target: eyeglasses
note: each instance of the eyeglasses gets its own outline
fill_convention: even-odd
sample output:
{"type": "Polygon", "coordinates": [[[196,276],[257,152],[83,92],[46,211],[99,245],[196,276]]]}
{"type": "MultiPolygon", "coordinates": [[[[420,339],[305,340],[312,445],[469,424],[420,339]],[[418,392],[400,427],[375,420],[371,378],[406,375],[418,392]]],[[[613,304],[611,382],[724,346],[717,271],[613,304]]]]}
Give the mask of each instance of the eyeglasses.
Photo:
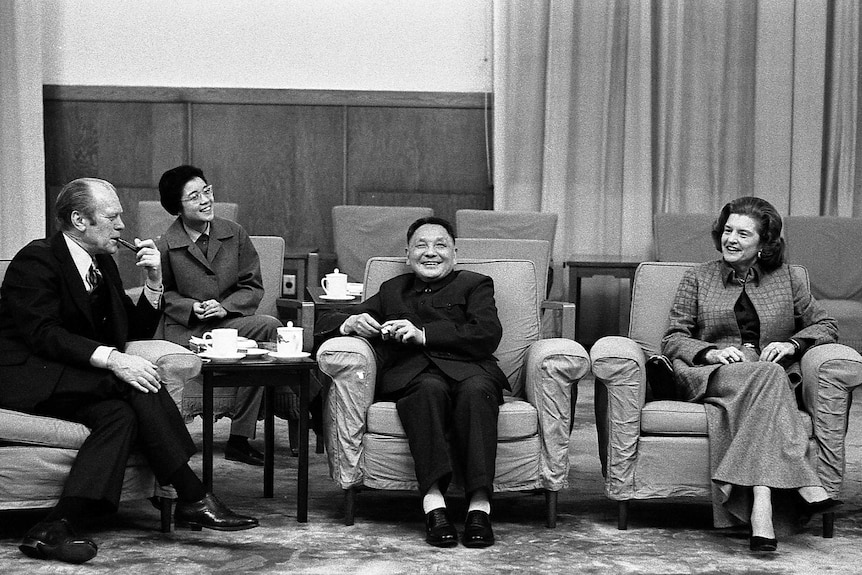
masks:
{"type": "Polygon", "coordinates": [[[196,191],[192,193],[187,197],[181,200],[183,202],[196,203],[200,203],[203,196],[205,196],[210,199],[212,199],[214,195],[213,192],[213,185],[207,185],[200,191],[196,191]]]}

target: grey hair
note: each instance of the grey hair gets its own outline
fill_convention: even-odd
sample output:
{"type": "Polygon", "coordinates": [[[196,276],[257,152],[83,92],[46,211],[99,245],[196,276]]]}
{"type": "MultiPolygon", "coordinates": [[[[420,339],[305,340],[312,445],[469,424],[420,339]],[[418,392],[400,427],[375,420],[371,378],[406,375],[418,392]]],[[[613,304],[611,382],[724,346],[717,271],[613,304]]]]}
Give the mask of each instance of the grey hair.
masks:
{"type": "Polygon", "coordinates": [[[95,208],[92,191],[96,187],[100,185],[111,190],[116,193],[115,187],[108,181],[96,178],[78,178],[67,183],[61,190],[57,197],[55,204],[55,216],[61,230],[67,230],[72,227],[71,216],[73,212],[78,211],[90,220],[95,220],[95,208]]]}

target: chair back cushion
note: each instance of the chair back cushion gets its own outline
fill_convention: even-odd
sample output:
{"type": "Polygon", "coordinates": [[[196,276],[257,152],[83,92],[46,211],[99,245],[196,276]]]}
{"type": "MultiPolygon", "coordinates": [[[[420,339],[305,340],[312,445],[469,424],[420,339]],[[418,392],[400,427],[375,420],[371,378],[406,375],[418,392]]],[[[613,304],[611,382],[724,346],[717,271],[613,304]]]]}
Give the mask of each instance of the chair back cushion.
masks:
{"type": "Polygon", "coordinates": [[[787,239],[787,261],[804,266],[810,274],[812,295],[819,300],[851,300],[862,301],[862,268],[859,264],[859,254],[862,249],[862,219],[854,218],[815,216],[789,216],[784,219],[784,234],[787,239]]]}
{"type": "MultiPolygon", "coordinates": [[[[159,201],[151,201],[143,200],[138,202],[137,225],[137,237],[144,239],[156,239],[162,235],[174,221],[177,216],[171,215],[164,209],[159,201]]],[[[229,202],[214,202],[214,213],[218,216],[233,221],[237,221],[238,211],[238,204],[229,202]]]]}
{"type": "Polygon", "coordinates": [[[461,238],[533,239],[549,241],[551,254],[553,250],[558,217],[556,213],[550,213],[526,211],[505,211],[489,210],[461,209],[456,211],[456,233],[461,238]]]}
{"type": "Polygon", "coordinates": [[[657,261],[678,262],[701,262],[718,258],[718,253],[714,246],[711,235],[712,226],[715,219],[714,215],[702,214],[655,213],[653,218],[655,249],[657,261]]]}
{"type": "MultiPolygon", "coordinates": [[[[512,239],[484,238],[457,238],[458,259],[517,259],[533,261],[537,270],[545,270],[549,267],[551,254],[550,249],[551,244],[546,240],[512,239]]],[[[540,274],[539,294],[546,294],[547,274],[540,274]]]]}
{"type": "Polygon", "coordinates": [[[425,207],[369,206],[333,206],[332,212],[333,238],[338,267],[341,272],[347,273],[351,280],[358,281],[362,279],[367,260],[375,256],[404,256],[407,243],[406,238],[406,231],[415,220],[433,215],[433,209],[425,207]]]}
{"type": "MultiPolygon", "coordinates": [[[[495,300],[503,332],[502,339],[494,355],[512,387],[511,394],[519,397],[523,395],[525,358],[528,347],[540,338],[540,317],[539,310],[543,293],[540,288],[539,274],[535,262],[525,260],[503,259],[459,259],[456,268],[483,274],[493,279],[495,288],[495,300]]],[[[384,281],[404,273],[411,273],[403,257],[374,257],[369,260],[366,268],[363,298],[375,295],[384,281]]]]}
{"type": "MultiPolygon", "coordinates": [[[[629,337],[639,344],[647,356],[660,353],[662,339],[669,325],[669,314],[680,282],[686,270],[700,264],[676,262],[645,262],[639,265],[635,273],[631,304],[631,315],[629,331],[629,337]]],[[[792,266],[802,268],[807,282],[807,272],[800,266],[792,266]]]]}
{"type": "Polygon", "coordinates": [[[257,313],[270,315],[274,317],[278,317],[276,301],[281,292],[285,244],[283,237],[273,236],[249,236],[259,256],[264,294],[258,307],[257,313]]]}

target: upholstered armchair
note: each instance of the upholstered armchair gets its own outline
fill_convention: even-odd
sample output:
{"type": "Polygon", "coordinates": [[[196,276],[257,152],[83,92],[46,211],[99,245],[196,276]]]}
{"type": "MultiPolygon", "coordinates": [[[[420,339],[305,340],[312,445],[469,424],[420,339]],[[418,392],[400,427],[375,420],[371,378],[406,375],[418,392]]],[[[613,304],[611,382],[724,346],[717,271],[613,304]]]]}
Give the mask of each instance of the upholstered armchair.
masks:
{"type": "MultiPolygon", "coordinates": [[[[458,267],[487,275],[494,279],[496,304],[503,329],[503,338],[495,354],[513,389],[501,407],[498,424],[498,447],[494,488],[496,492],[541,490],[546,494],[547,526],[555,527],[557,493],[568,485],[569,460],[569,434],[572,415],[571,397],[580,379],[590,371],[588,357],[583,347],[571,339],[558,338],[540,339],[540,305],[544,295],[544,269],[539,269],[533,261],[500,259],[459,260],[458,267]]],[[[317,357],[321,371],[332,379],[324,410],[324,432],[331,478],[345,491],[345,525],[354,524],[355,489],[361,486],[378,489],[412,490],[417,488],[412,458],[394,403],[375,401],[376,358],[367,340],[357,337],[335,337],[320,345],[317,357]]],[[[377,292],[381,282],[408,271],[404,258],[371,258],[366,267],[364,293],[366,298],[377,292]]]]}
{"type": "MultiPolygon", "coordinates": [[[[702,404],[667,400],[650,401],[645,366],[647,358],[658,353],[676,291],[684,273],[693,263],[647,262],[639,266],[634,279],[629,337],[602,337],[591,349],[592,368],[596,379],[596,420],[606,496],[619,502],[618,529],[627,529],[628,504],[629,500],[678,497],[710,498],[709,449],[705,410],[702,404]]],[[[862,383],[862,357],[853,349],[841,344],[826,344],[809,349],[801,361],[802,374],[800,415],[810,435],[809,456],[830,496],[839,496],[844,474],[844,441],[852,389],[862,383]]],[[[831,537],[833,514],[824,514],[824,536],[831,537]]]]}
{"type": "MultiPolygon", "coordinates": [[[[78,450],[89,434],[89,429],[82,424],[0,408],[0,510],[43,508],[52,507],[57,501],[78,450]]],[[[178,399],[187,380],[200,372],[201,360],[188,350],[166,341],[155,340],[130,342],[126,351],[144,357],[157,364],[160,377],[174,400],[178,399]]],[[[141,454],[136,452],[129,459],[125,474],[121,501],[156,497],[160,499],[162,532],[170,531],[172,488],[159,488],[149,466],[141,454]]]]}

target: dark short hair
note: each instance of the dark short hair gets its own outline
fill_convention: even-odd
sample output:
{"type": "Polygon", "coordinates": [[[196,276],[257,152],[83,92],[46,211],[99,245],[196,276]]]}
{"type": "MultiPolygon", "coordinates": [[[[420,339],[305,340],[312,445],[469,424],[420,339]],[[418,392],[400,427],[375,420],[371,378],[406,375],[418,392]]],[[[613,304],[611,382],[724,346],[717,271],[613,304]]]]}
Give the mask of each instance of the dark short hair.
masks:
{"type": "Polygon", "coordinates": [[[164,209],[173,215],[179,214],[181,210],[183,189],[186,184],[195,178],[199,178],[208,183],[201,169],[190,165],[182,165],[163,172],[159,182],[160,202],[164,209]]]}
{"type": "Polygon", "coordinates": [[[448,220],[434,216],[426,216],[428,217],[419,218],[410,225],[407,231],[407,243],[409,245],[412,238],[418,228],[424,225],[438,225],[444,228],[454,241],[456,237],[453,225],[448,220]]]}
{"type": "Polygon", "coordinates": [[[90,220],[95,220],[95,208],[92,191],[95,186],[102,185],[116,193],[115,187],[108,181],[96,178],[78,178],[67,183],[60,191],[55,202],[55,217],[61,230],[67,230],[72,227],[71,216],[73,212],[78,211],[90,220]]]}
{"type": "Polygon", "coordinates": [[[721,240],[724,228],[731,214],[744,215],[749,217],[757,223],[762,246],[759,255],[760,267],[767,272],[772,272],[784,263],[785,247],[785,239],[781,236],[782,228],[782,219],[775,207],[767,201],[757,197],[748,196],[735,199],[726,204],[713,224],[712,235],[713,241],[717,250],[721,252],[721,240]]]}

